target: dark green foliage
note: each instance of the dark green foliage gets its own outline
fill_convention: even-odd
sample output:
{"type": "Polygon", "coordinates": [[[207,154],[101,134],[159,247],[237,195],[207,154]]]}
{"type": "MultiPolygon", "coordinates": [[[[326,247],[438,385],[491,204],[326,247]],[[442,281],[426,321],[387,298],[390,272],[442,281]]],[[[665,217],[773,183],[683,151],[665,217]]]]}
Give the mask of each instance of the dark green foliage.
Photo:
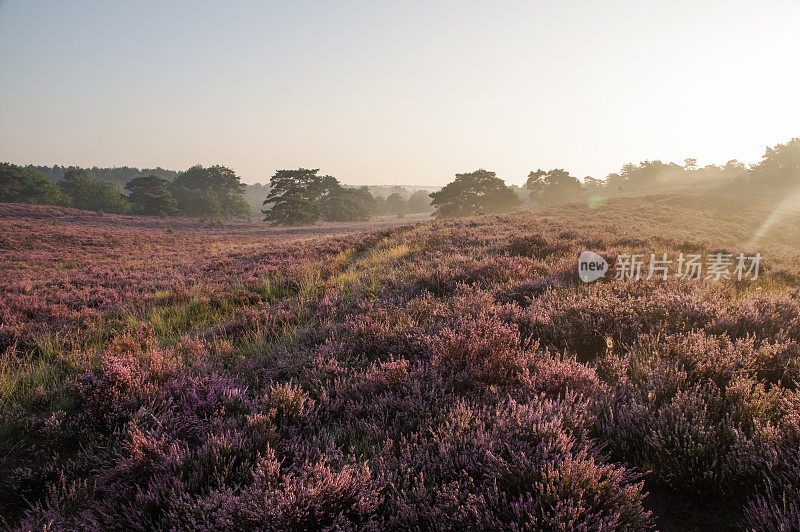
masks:
{"type": "Polygon", "coordinates": [[[332,188],[324,199],[322,205],[322,214],[324,218],[329,221],[345,222],[362,221],[366,221],[370,219],[375,207],[375,203],[374,199],[366,187],[354,188],[345,188],[338,185],[338,184],[332,188]]]}
{"type": "MultiPolygon", "coordinates": [[[[100,168],[95,166],[90,168],[84,168],[89,177],[97,181],[105,181],[117,183],[124,185],[128,182],[138,177],[144,177],[150,175],[154,175],[172,181],[178,176],[178,171],[167,170],[160,167],[149,169],[141,169],[124,166],[120,167],[104,168],[100,168]]],[[[26,165],[27,169],[43,173],[51,183],[55,183],[63,178],[68,168],[60,165],[47,166],[35,165],[26,165]]]]}
{"type": "Polygon", "coordinates": [[[168,184],[168,180],[152,175],[135,178],[127,183],[124,187],[130,192],[129,199],[132,205],[132,213],[137,214],[164,215],[174,214],[177,210],[177,205],[174,198],[167,188],[168,184]]]}
{"type": "Polygon", "coordinates": [[[351,189],[342,187],[334,177],[317,175],[319,170],[299,168],[295,170],[278,170],[270,181],[270,191],[263,203],[270,207],[263,211],[265,220],[280,225],[296,225],[313,224],[321,218],[331,221],[364,221],[369,219],[374,209],[374,200],[366,187],[351,189]]]}
{"type": "Polygon", "coordinates": [[[181,212],[189,216],[230,219],[235,218],[249,217],[250,207],[244,199],[244,191],[246,187],[234,171],[224,166],[216,165],[205,168],[200,165],[196,165],[180,174],[170,186],[171,191],[181,212]]]}
{"type": "Polygon", "coordinates": [[[130,211],[130,204],[113,183],[98,182],[91,179],[85,170],[73,167],[69,167],[63,178],[58,184],[61,190],[69,199],[70,206],[80,209],[117,214],[123,214],[130,211]]]}
{"type": "Polygon", "coordinates": [[[520,206],[522,202],[515,192],[511,189],[493,172],[481,169],[470,173],[456,174],[456,179],[440,190],[430,195],[436,218],[445,217],[467,216],[483,213],[495,213],[511,211],[520,206]]]}
{"type": "Polygon", "coordinates": [[[0,163],[0,202],[28,203],[58,205],[66,204],[68,200],[61,192],[58,187],[51,184],[47,179],[45,175],[39,172],[8,163],[0,163]]]}
{"type": "Polygon", "coordinates": [[[319,203],[325,191],[326,176],[317,176],[318,169],[308,169],[300,168],[296,170],[279,170],[270,178],[270,192],[262,204],[271,206],[263,212],[265,216],[265,220],[280,225],[299,225],[315,223],[319,218],[321,209],[319,203]]]}

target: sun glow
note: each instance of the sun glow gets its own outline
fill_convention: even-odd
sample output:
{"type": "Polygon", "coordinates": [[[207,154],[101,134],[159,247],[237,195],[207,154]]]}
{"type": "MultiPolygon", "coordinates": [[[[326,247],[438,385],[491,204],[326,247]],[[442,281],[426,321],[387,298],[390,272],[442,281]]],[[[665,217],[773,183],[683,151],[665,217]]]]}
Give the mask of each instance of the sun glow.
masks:
{"type": "Polygon", "coordinates": [[[748,243],[749,247],[757,245],[776,225],[782,219],[787,216],[794,213],[800,212],[800,187],[799,187],[781,202],[777,206],[759,228],[753,237],[748,243]]]}

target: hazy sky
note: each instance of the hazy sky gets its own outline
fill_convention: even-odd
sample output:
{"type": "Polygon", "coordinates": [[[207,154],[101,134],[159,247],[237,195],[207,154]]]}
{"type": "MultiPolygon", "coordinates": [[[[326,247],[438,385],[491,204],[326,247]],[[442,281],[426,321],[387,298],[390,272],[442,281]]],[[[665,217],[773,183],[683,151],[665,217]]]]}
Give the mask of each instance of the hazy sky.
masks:
{"type": "Polygon", "coordinates": [[[485,167],[512,183],[521,184],[531,169],[563,167],[575,175],[602,177],[627,162],[654,159],[681,161],[692,155],[702,164],[736,159],[755,163],[766,147],[800,135],[800,1],[605,1],[437,2],[331,1],[325,2],[0,0],[0,159],[16,163],[184,168],[194,163],[229,165],[248,182],[265,181],[277,168],[317,167],[349,184],[445,184],[457,172],[485,167]]]}

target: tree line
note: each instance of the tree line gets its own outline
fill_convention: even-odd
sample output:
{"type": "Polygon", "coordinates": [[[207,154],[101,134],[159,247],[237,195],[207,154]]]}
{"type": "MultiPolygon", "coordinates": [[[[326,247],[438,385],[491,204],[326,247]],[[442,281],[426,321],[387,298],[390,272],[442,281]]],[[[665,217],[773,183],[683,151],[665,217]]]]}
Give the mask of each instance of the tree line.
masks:
{"type": "Polygon", "coordinates": [[[455,180],[439,191],[431,194],[435,217],[439,218],[497,212],[507,212],[524,206],[533,208],[556,205],[562,203],[589,200],[625,193],[655,191],[666,187],[680,185],[688,186],[711,185],[746,188],[749,193],[770,190],[779,191],[787,187],[800,187],[800,138],[794,138],[786,143],[767,148],[760,162],[749,167],[735,159],[723,164],[698,167],[696,159],[688,158],[681,164],[647,160],[635,165],[626,163],[618,173],[610,173],[604,180],[588,176],[581,179],[560,168],[530,171],[523,187],[509,187],[492,172],[483,169],[465,174],[456,174],[455,180]]]}
{"type": "Polygon", "coordinates": [[[169,215],[178,215],[213,218],[242,218],[250,216],[250,207],[244,199],[245,186],[231,169],[218,165],[207,167],[196,165],[183,172],[177,173],[172,180],[152,174],[134,177],[123,185],[113,181],[99,181],[91,177],[88,170],[69,166],[55,183],[51,182],[44,173],[29,167],[23,167],[7,163],[0,163],[0,202],[32,203],[73,207],[80,209],[116,214],[169,215]]]}
{"type": "Polygon", "coordinates": [[[269,192],[263,203],[265,220],[278,225],[302,225],[315,223],[321,220],[339,222],[368,220],[375,215],[389,214],[401,217],[411,213],[429,212],[431,208],[431,200],[427,192],[420,190],[408,195],[406,190],[401,187],[394,187],[392,192],[385,198],[373,195],[366,186],[356,188],[343,186],[335,177],[328,175],[319,175],[319,169],[310,169],[301,168],[294,170],[279,170],[271,177],[269,192]]]}
{"type": "MultiPolygon", "coordinates": [[[[144,177],[152,175],[171,181],[177,178],[180,172],[159,167],[142,169],[124,166],[120,167],[100,167],[94,166],[89,168],[84,168],[89,177],[97,181],[101,181],[118,183],[123,186],[130,181],[138,177],[144,177]]],[[[59,165],[48,166],[40,165],[27,165],[25,168],[43,173],[51,183],[56,183],[61,180],[69,169],[74,167],[59,165]]]]}
{"type": "Polygon", "coordinates": [[[696,159],[685,159],[683,164],[667,163],[658,160],[624,165],[620,171],[599,179],[588,176],[580,179],[563,169],[537,170],[530,172],[523,187],[509,186],[492,171],[480,169],[473,172],[456,174],[454,181],[437,191],[416,190],[412,193],[401,187],[392,187],[386,196],[371,193],[369,187],[346,187],[331,175],[319,175],[319,169],[278,170],[271,178],[269,185],[244,185],[232,169],[218,165],[207,167],[196,165],[181,173],[158,169],[153,172],[125,167],[113,169],[18,166],[0,162],[0,201],[60,205],[95,211],[152,215],[178,215],[216,219],[249,218],[254,203],[262,203],[265,221],[281,225],[311,224],[320,221],[365,221],[376,215],[403,216],[410,213],[432,212],[438,218],[505,212],[525,207],[546,206],[630,192],[649,191],[676,185],[756,185],[760,191],[800,185],[800,137],[767,149],[760,162],[749,167],[735,160],[719,165],[698,166],[696,159]],[[134,176],[124,182],[94,179],[95,175],[134,176]],[[59,175],[54,183],[48,176],[59,175]]]}
{"type": "Polygon", "coordinates": [[[277,172],[269,185],[245,185],[232,169],[218,165],[207,167],[196,165],[183,172],[175,172],[172,178],[167,170],[158,175],[128,167],[109,169],[66,167],[26,167],[0,162],[0,202],[32,203],[65,206],[106,213],[170,216],[174,215],[213,219],[246,219],[264,203],[265,196],[272,199],[281,196],[273,211],[266,215],[268,220],[281,224],[313,223],[320,220],[343,222],[369,220],[372,216],[386,214],[398,216],[430,211],[430,199],[425,191],[410,193],[401,187],[394,187],[387,197],[372,195],[367,187],[346,187],[330,176],[318,176],[318,170],[282,170],[277,172]],[[93,176],[112,174],[118,178],[122,175],[134,175],[126,182],[99,180],[93,176]],[[48,169],[50,177],[38,168],[48,169]]]}

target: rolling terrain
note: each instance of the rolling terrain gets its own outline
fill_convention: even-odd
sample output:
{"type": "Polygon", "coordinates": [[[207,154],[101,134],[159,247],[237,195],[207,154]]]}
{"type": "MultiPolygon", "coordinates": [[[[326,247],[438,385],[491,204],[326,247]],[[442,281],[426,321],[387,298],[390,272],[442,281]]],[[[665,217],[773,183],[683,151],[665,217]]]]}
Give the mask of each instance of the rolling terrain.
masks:
{"type": "Polygon", "coordinates": [[[477,529],[789,529],[800,526],[800,218],[787,209],[775,211],[780,198],[745,198],[703,192],[612,199],[599,206],[569,205],[542,211],[412,223],[397,220],[283,229],[248,224],[104,215],[54,207],[0,205],[0,476],[0,517],[12,529],[477,529]],[[672,268],[667,278],[615,280],[613,270],[624,255],[755,254],[762,254],[758,279],[681,279],[672,268]],[[608,276],[590,285],[576,281],[578,253],[595,250],[612,265],[608,276]]]}

